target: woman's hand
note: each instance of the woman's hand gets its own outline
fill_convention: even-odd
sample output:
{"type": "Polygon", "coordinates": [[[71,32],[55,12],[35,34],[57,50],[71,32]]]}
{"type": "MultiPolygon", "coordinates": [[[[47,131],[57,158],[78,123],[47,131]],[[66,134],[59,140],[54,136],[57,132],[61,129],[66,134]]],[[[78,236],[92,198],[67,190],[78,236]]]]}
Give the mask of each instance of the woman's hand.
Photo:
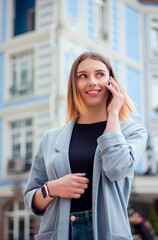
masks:
{"type": "Polygon", "coordinates": [[[48,182],[48,185],[47,185],[51,196],[58,196],[64,198],[80,198],[83,193],[84,195],[85,189],[89,188],[88,187],[88,182],[89,182],[88,178],[85,177],[86,174],[78,173],[74,174],[69,174],[62,177],[56,180],[55,180],[48,182]]]}
{"type": "Polygon", "coordinates": [[[111,85],[105,84],[107,89],[112,93],[112,99],[107,108],[108,115],[109,114],[117,114],[119,115],[120,110],[124,102],[124,97],[122,93],[120,88],[116,82],[111,76],[110,79],[109,78],[108,83],[111,85]]]}
{"type": "Polygon", "coordinates": [[[124,104],[124,95],[123,95],[119,86],[113,79],[113,78],[110,77],[109,81],[108,79],[108,83],[111,85],[105,84],[107,89],[111,92],[112,96],[112,99],[107,108],[108,117],[107,122],[106,129],[106,133],[115,132],[121,132],[121,129],[119,119],[119,113],[123,104],[124,104]]]}

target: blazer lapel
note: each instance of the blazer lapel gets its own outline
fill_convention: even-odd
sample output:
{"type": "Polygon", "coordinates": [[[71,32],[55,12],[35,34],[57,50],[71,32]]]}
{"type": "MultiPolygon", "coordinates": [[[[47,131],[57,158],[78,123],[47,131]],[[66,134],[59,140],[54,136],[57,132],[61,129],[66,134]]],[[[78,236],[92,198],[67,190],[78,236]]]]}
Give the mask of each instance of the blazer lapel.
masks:
{"type": "Polygon", "coordinates": [[[71,138],[74,125],[76,121],[76,119],[64,126],[63,127],[57,138],[55,145],[56,156],[54,160],[54,165],[57,175],[59,178],[67,174],[70,174],[71,172],[70,166],[68,152],[69,154],[69,147],[71,138]]]}

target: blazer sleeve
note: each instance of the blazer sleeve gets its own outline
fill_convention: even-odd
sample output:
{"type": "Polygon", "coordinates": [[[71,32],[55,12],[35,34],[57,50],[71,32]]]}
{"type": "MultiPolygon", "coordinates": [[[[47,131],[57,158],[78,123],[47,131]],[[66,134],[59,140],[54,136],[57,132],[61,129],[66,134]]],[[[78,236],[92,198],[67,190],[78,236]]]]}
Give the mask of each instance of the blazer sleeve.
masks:
{"type": "Polygon", "coordinates": [[[134,172],[135,169],[142,156],[145,149],[147,138],[147,132],[145,128],[140,124],[133,122],[129,122],[131,123],[123,123],[121,124],[122,132],[117,132],[105,133],[98,138],[98,142],[99,148],[101,154],[102,162],[102,166],[106,176],[112,181],[119,180],[126,177],[134,172]]]}
{"type": "Polygon", "coordinates": [[[37,149],[37,151],[34,158],[31,169],[28,181],[26,188],[24,192],[24,199],[26,206],[34,213],[32,214],[38,215],[40,216],[44,214],[44,212],[38,212],[32,207],[32,203],[35,192],[45,184],[48,180],[45,164],[44,160],[42,143],[43,139],[42,139],[37,149]]]}

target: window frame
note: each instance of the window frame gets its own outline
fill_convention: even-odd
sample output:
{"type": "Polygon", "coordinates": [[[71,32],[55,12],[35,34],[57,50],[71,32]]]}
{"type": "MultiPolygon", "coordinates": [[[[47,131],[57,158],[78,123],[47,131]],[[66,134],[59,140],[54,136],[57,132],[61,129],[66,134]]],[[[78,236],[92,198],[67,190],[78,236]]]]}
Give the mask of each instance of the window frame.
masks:
{"type": "MultiPolygon", "coordinates": [[[[95,18],[94,21],[96,24],[94,24],[95,32],[94,30],[95,36],[95,38],[100,40],[102,41],[106,41],[107,43],[109,35],[108,31],[109,27],[109,1],[107,0],[94,0],[94,11],[95,15],[94,13],[95,18]],[[103,2],[104,1],[106,2],[102,4],[106,5],[105,6],[105,18],[104,16],[105,26],[103,34],[99,29],[100,24],[99,23],[100,15],[98,16],[99,12],[98,14],[98,4],[99,6],[100,2],[103,2]]],[[[102,26],[103,28],[103,23],[102,26]]]]}
{"type": "Polygon", "coordinates": [[[8,5],[7,23],[7,29],[8,29],[7,33],[7,37],[8,41],[9,41],[15,38],[19,37],[28,33],[30,33],[36,31],[37,27],[37,23],[36,8],[36,0],[35,1],[35,9],[34,7],[35,11],[34,26],[34,30],[30,31],[28,31],[24,33],[18,35],[14,35],[14,20],[15,4],[15,0],[10,0],[9,4],[8,5]]]}
{"type": "Polygon", "coordinates": [[[149,74],[149,76],[148,80],[149,78],[148,83],[148,95],[149,99],[148,97],[149,103],[149,107],[148,112],[150,120],[157,120],[158,118],[158,113],[156,117],[156,113],[155,115],[152,109],[152,105],[153,107],[152,102],[152,83],[151,83],[153,80],[153,76],[157,76],[157,80],[158,78],[158,72],[154,72],[151,74],[149,74]],[[150,79],[150,83],[149,81],[150,79]]]}
{"type": "Polygon", "coordinates": [[[11,98],[18,97],[20,97],[31,93],[32,95],[34,88],[34,54],[33,50],[29,50],[31,51],[25,51],[18,54],[13,54],[15,55],[10,56],[10,62],[11,80],[10,95],[11,98]],[[26,81],[23,85],[24,78],[22,78],[22,75],[25,69],[26,74],[27,73],[26,77],[26,81]],[[14,65],[15,67],[16,77],[15,82],[16,80],[16,84],[14,86],[14,76],[13,78],[14,72],[14,65]],[[15,93],[13,91],[15,88],[15,93]],[[25,68],[24,65],[24,64],[26,64],[25,68]],[[12,58],[16,57],[15,58],[15,59],[12,58]],[[30,77],[30,82],[29,80],[30,77]],[[16,93],[17,91],[17,95],[16,93]],[[13,95],[15,94],[15,96],[13,95]],[[22,56],[23,55],[25,56],[22,56]]]}
{"type": "MultiPolygon", "coordinates": [[[[27,171],[27,169],[23,169],[23,168],[27,163],[30,164],[30,169],[33,157],[34,150],[33,141],[33,137],[31,142],[32,144],[32,157],[29,159],[26,158],[27,152],[27,148],[26,146],[28,142],[27,135],[27,133],[31,132],[33,136],[34,125],[33,120],[32,118],[27,118],[25,119],[18,120],[16,121],[10,122],[9,126],[10,130],[10,134],[11,140],[10,139],[11,145],[10,160],[9,158],[8,163],[9,165],[9,160],[11,163],[11,158],[12,160],[13,165],[16,159],[17,159],[18,168],[13,170],[13,173],[11,170],[11,174],[22,173],[28,172],[27,171]],[[20,150],[18,155],[16,157],[14,150],[15,150],[14,147],[15,146],[13,136],[17,135],[19,136],[17,140],[18,140],[17,142],[20,150]],[[32,123],[30,126],[26,126],[26,124],[29,119],[30,121],[31,119],[32,123]],[[13,124],[17,124],[18,122],[20,126],[16,128],[17,127],[13,128],[13,124]],[[20,162],[20,163],[18,162],[19,160],[20,162]]],[[[7,173],[10,174],[9,172],[8,165],[7,167],[7,173]]],[[[30,170],[29,168],[28,170],[30,170]]]]}
{"type": "MultiPolygon", "coordinates": [[[[152,19],[152,30],[150,31],[154,32],[152,31],[155,29],[154,33],[155,31],[157,36],[156,35],[157,40],[156,38],[157,42],[157,47],[156,45],[157,48],[155,49],[154,48],[154,44],[152,47],[152,51],[153,55],[157,57],[158,59],[158,23],[158,19],[152,19]],[[155,28],[154,26],[154,22],[156,22],[157,24],[157,25],[155,28]],[[154,52],[155,51],[155,54],[154,52]]],[[[153,43],[153,37],[151,42],[153,43]]],[[[150,34],[153,35],[152,33],[150,34]]]]}
{"type": "Polygon", "coordinates": [[[5,77],[6,81],[4,81],[4,101],[7,102],[12,102],[17,101],[22,99],[26,99],[36,95],[36,71],[37,71],[35,67],[36,63],[36,49],[34,45],[33,44],[29,45],[29,43],[27,47],[25,47],[25,46],[17,48],[14,49],[14,48],[7,51],[6,50],[5,59],[5,74],[4,79],[5,77]],[[29,93],[19,95],[15,96],[12,96],[10,92],[10,89],[13,84],[12,83],[12,59],[11,61],[12,56],[27,52],[28,51],[33,51],[33,63],[34,67],[33,76],[33,91],[29,93]]]}
{"type": "Polygon", "coordinates": [[[66,27],[72,31],[75,31],[76,33],[76,28],[78,29],[78,33],[83,35],[81,36],[84,36],[86,33],[86,23],[85,25],[86,19],[86,2],[85,0],[82,0],[78,1],[78,16],[76,17],[72,17],[67,11],[67,9],[66,2],[63,9],[65,12],[65,16],[63,13],[62,20],[63,21],[64,21],[64,17],[66,22],[66,27]]]}
{"type": "Polygon", "coordinates": [[[158,23],[158,19],[157,15],[151,15],[150,17],[149,15],[148,22],[148,31],[146,33],[148,37],[148,33],[150,33],[148,39],[149,37],[149,50],[148,48],[149,53],[148,53],[150,57],[150,59],[157,60],[158,60],[158,48],[157,50],[157,54],[156,56],[153,52],[152,39],[152,32],[153,20],[157,20],[158,23]]]}
{"type": "Polygon", "coordinates": [[[7,23],[7,27],[8,31],[7,32],[8,36],[7,37],[8,41],[12,39],[13,38],[14,38],[13,34],[14,30],[14,25],[13,27],[14,19],[14,12],[15,0],[11,0],[9,4],[8,5],[7,23]]]}
{"type": "Polygon", "coordinates": [[[158,138],[158,132],[154,132],[152,137],[153,139],[153,144],[154,154],[154,158],[155,162],[154,160],[155,166],[155,172],[157,175],[158,171],[158,144],[157,146],[158,138]]]}
{"type": "MultiPolygon", "coordinates": [[[[12,217],[13,219],[13,239],[18,239],[19,233],[19,224],[20,218],[23,218],[24,222],[24,239],[30,239],[30,224],[31,218],[34,218],[34,221],[36,221],[35,217],[28,211],[24,204],[23,199],[19,198],[11,202],[5,210],[5,217],[4,234],[4,238],[7,240],[8,240],[8,223],[9,217],[12,217]],[[20,209],[19,206],[20,202],[23,202],[24,206],[24,209],[20,209]],[[13,211],[9,211],[9,207],[12,206],[13,204],[13,211]],[[29,232],[28,230],[29,228],[29,232]]],[[[34,229],[35,231],[37,230],[35,229],[34,229]]]]}
{"type": "MultiPolygon", "coordinates": [[[[8,173],[8,162],[11,157],[12,151],[11,139],[10,130],[10,124],[13,122],[19,121],[20,120],[31,119],[33,120],[33,124],[32,128],[33,132],[32,142],[34,143],[33,146],[33,150],[32,152],[34,157],[35,150],[38,145],[37,138],[36,117],[36,113],[32,110],[28,111],[24,111],[24,108],[21,106],[19,110],[21,113],[16,115],[12,114],[11,114],[7,117],[4,118],[4,123],[3,140],[5,142],[7,142],[7,145],[4,145],[3,150],[4,148],[2,155],[2,178],[5,179],[12,179],[16,178],[17,179],[22,177],[20,176],[28,176],[28,171],[26,171],[18,173],[8,173]]],[[[33,161],[33,156],[32,159],[33,161]]]]}

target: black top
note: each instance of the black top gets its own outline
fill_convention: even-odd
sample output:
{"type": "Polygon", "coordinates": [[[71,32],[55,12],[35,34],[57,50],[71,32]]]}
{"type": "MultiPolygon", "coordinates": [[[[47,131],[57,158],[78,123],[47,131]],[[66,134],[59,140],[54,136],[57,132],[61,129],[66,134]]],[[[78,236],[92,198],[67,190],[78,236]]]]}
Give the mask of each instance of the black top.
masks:
{"type": "Polygon", "coordinates": [[[88,188],[89,189],[86,189],[85,193],[81,195],[81,198],[77,199],[72,199],[71,204],[71,212],[74,212],[90,210],[92,209],[92,184],[93,168],[94,156],[97,144],[97,138],[101,135],[102,135],[105,129],[106,125],[106,121],[102,122],[101,122],[89,124],[75,124],[74,127],[70,143],[69,154],[70,164],[72,173],[86,173],[86,177],[89,179],[88,188]]]}

